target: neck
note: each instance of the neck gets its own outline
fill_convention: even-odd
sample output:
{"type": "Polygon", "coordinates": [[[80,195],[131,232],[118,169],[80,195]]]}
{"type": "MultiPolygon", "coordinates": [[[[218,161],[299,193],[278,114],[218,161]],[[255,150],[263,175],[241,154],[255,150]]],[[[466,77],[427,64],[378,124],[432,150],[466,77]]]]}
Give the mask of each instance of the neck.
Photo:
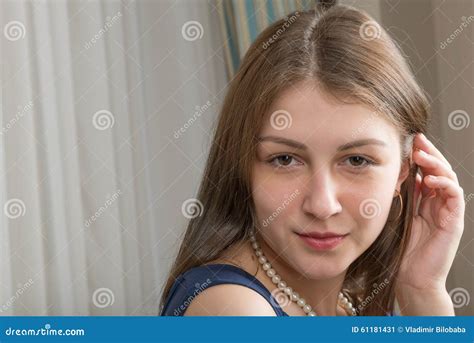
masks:
{"type": "MultiPolygon", "coordinates": [[[[264,254],[276,271],[287,284],[287,285],[300,294],[313,309],[318,316],[327,316],[346,315],[346,312],[338,305],[338,295],[342,287],[345,275],[345,272],[332,278],[326,279],[312,279],[299,272],[289,265],[284,260],[281,255],[276,254],[272,248],[267,244],[261,236],[257,236],[258,241],[264,254]]],[[[268,285],[272,284],[267,275],[266,280],[268,285]]]]}

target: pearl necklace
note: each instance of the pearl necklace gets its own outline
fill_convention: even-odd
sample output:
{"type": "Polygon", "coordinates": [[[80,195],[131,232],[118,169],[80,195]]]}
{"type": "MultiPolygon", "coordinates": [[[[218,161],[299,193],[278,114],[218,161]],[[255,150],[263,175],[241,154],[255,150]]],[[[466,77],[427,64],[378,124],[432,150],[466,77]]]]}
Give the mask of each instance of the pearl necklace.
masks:
{"type": "MultiPolygon", "coordinates": [[[[250,232],[250,239],[251,243],[259,262],[262,266],[263,270],[266,272],[267,276],[271,278],[272,282],[277,285],[278,289],[283,292],[288,296],[290,300],[296,302],[298,306],[302,308],[305,313],[309,316],[317,316],[310,305],[306,303],[305,299],[299,296],[300,295],[290,287],[288,287],[285,281],[281,280],[281,278],[272,267],[270,263],[266,258],[261,250],[259,245],[253,232],[250,232]]],[[[338,295],[338,300],[342,306],[346,311],[350,315],[355,316],[357,315],[356,310],[353,305],[341,291],[338,295]]]]}

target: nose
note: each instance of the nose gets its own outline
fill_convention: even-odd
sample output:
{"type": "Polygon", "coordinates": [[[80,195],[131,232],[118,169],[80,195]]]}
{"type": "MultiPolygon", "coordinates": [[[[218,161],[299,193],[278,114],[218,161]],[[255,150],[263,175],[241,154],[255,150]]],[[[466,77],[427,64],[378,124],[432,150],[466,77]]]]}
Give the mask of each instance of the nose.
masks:
{"type": "Polygon", "coordinates": [[[324,220],[342,211],[342,207],[337,198],[336,190],[337,186],[333,180],[329,172],[319,170],[312,175],[307,184],[305,196],[303,203],[303,209],[305,213],[316,217],[321,220],[324,220]]]}

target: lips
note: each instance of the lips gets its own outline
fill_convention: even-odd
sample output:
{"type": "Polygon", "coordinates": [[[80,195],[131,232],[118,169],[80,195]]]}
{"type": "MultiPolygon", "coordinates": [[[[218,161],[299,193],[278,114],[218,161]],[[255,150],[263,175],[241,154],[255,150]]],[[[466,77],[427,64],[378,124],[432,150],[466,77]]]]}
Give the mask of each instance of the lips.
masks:
{"type": "Polygon", "coordinates": [[[349,234],[338,234],[330,232],[323,233],[319,233],[313,232],[314,233],[297,234],[307,245],[316,250],[330,250],[336,247],[343,242],[344,238],[349,234]]]}
{"type": "Polygon", "coordinates": [[[329,238],[346,236],[348,234],[339,234],[331,232],[320,233],[318,232],[313,232],[311,233],[299,233],[300,236],[311,237],[311,238],[322,239],[329,238]]]}

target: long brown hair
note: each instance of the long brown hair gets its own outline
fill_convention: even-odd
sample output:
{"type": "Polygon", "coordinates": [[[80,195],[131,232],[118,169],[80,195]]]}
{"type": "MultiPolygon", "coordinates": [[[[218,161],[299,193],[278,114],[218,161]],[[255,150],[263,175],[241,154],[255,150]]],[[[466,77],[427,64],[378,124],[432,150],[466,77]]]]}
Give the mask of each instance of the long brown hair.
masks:
{"type": "MultiPolygon", "coordinates": [[[[342,102],[362,103],[369,106],[389,120],[400,130],[402,162],[409,158],[414,134],[426,131],[428,119],[428,102],[396,44],[384,30],[367,14],[352,7],[337,5],[328,9],[318,8],[302,12],[294,12],[265,29],[251,45],[230,85],[221,110],[207,163],[197,197],[203,206],[203,214],[190,220],[181,246],[164,288],[160,305],[160,312],[175,280],[182,272],[221,257],[226,248],[249,239],[249,230],[257,226],[250,184],[252,168],[255,156],[256,139],[271,105],[282,91],[300,82],[313,82],[342,102]]],[[[409,175],[401,186],[402,208],[398,197],[394,198],[388,219],[380,235],[370,247],[349,266],[343,289],[354,303],[359,315],[385,315],[393,310],[395,280],[411,229],[413,210],[413,194],[417,167],[411,166],[409,175]]]]}

